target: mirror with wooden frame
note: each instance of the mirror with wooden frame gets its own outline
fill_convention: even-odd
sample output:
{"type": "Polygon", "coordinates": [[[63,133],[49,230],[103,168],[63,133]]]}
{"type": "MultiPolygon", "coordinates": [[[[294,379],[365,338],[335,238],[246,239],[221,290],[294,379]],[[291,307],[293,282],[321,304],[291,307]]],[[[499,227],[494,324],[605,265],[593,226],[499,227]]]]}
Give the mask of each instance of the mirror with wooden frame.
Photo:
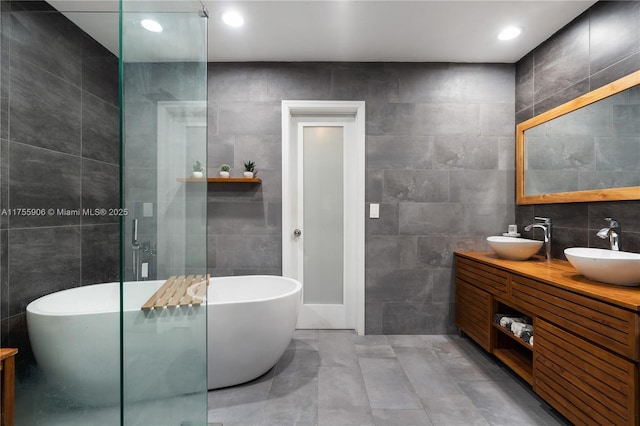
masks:
{"type": "Polygon", "coordinates": [[[640,70],[517,125],[516,132],[516,204],[536,204],[628,200],[640,199],[640,70]]]}

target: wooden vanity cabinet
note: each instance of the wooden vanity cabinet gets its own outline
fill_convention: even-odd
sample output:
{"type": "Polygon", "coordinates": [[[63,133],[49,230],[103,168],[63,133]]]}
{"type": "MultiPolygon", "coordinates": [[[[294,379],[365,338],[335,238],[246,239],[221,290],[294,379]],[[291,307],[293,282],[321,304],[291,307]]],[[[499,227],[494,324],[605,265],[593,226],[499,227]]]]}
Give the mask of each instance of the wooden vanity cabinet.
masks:
{"type": "Polygon", "coordinates": [[[456,252],[456,326],[483,348],[494,355],[530,384],[535,392],[574,424],[640,425],[640,385],[639,381],[640,341],[640,289],[611,286],[588,280],[577,273],[567,262],[555,261],[549,263],[539,260],[523,262],[502,260],[490,253],[472,252],[456,252]],[[532,317],[534,330],[534,344],[529,345],[493,322],[493,317],[497,312],[532,317]]]}

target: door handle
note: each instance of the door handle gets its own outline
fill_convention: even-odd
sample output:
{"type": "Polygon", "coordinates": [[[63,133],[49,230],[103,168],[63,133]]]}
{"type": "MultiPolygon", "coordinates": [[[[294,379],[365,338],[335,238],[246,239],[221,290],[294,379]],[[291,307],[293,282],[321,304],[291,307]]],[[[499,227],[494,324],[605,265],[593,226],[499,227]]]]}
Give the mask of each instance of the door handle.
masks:
{"type": "Polygon", "coordinates": [[[300,237],[302,233],[300,229],[295,229],[293,232],[294,236],[296,237],[300,237]]]}

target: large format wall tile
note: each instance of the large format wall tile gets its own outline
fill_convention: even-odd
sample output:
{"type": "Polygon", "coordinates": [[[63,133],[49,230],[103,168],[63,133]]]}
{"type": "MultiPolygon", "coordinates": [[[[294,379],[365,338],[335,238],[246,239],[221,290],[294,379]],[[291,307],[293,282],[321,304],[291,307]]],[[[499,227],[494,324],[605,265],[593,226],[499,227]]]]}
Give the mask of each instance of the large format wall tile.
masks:
{"type": "Polygon", "coordinates": [[[589,77],[589,23],[588,14],[583,14],[544,43],[537,52],[534,63],[534,95],[536,103],[541,101],[560,91],[565,89],[589,77]]]}
{"type": "Polygon", "coordinates": [[[235,102],[231,103],[221,103],[218,107],[218,130],[219,134],[224,135],[232,134],[239,135],[278,135],[281,131],[281,102],[275,102],[257,103],[253,102],[235,102]]]}
{"type": "MultiPolygon", "coordinates": [[[[366,167],[369,169],[428,169],[432,168],[433,146],[433,138],[427,136],[421,137],[389,135],[375,136],[367,134],[366,141],[366,167]]],[[[368,175],[373,172],[368,171],[368,175]]]]}
{"type": "Polygon", "coordinates": [[[590,11],[590,40],[590,57],[589,72],[592,74],[596,73],[626,57],[633,53],[640,51],[640,33],[637,28],[640,21],[640,2],[634,1],[610,1],[597,3],[590,11]]]}
{"type": "MultiPolygon", "coordinates": [[[[8,231],[4,230],[0,230],[0,320],[3,320],[9,316],[9,302],[8,259],[8,231]]],[[[2,329],[2,334],[4,337],[6,330],[2,329]]]]}
{"type": "Polygon", "coordinates": [[[80,228],[75,226],[62,227],[27,229],[13,229],[9,231],[9,309],[10,315],[15,315],[25,310],[27,304],[39,297],[60,290],[78,286],[81,282],[80,272],[81,262],[81,241],[80,228]]]}
{"type": "Polygon", "coordinates": [[[81,208],[81,158],[16,143],[11,143],[9,161],[9,197],[12,209],[43,209],[48,211],[45,215],[33,216],[16,215],[9,218],[9,226],[13,228],[69,225],[80,223],[80,216],[59,214],[57,210],[76,210],[81,208]],[[55,209],[55,214],[49,214],[49,209],[55,209]]]}
{"type": "Polygon", "coordinates": [[[445,202],[449,201],[449,172],[442,170],[385,170],[384,175],[384,179],[383,202],[415,201],[416,202],[445,202]]]}
{"type": "Polygon", "coordinates": [[[330,98],[331,84],[331,66],[325,63],[306,63],[302,64],[290,63],[272,63],[262,66],[259,76],[259,100],[264,101],[279,102],[284,99],[288,99],[303,100],[308,99],[321,100],[330,98]]]}
{"type": "Polygon", "coordinates": [[[486,170],[494,170],[498,168],[499,154],[498,155],[499,147],[498,139],[494,137],[490,137],[465,135],[443,135],[434,138],[433,168],[442,169],[463,169],[486,170]]]}
{"type": "Polygon", "coordinates": [[[10,140],[76,155],[80,155],[81,116],[80,99],[80,89],[73,85],[43,70],[13,56],[12,61],[10,100],[10,140]]]}
{"type": "Polygon", "coordinates": [[[82,39],[82,89],[92,94],[117,107],[119,101],[118,58],[97,42],[87,34],[83,34],[82,39]]]}
{"type": "Polygon", "coordinates": [[[366,122],[365,124],[367,136],[372,135],[409,135],[413,133],[412,127],[416,119],[416,105],[412,103],[396,103],[368,102],[366,105],[366,122]]]}
{"type": "Polygon", "coordinates": [[[119,185],[119,166],[86,159],[82,159],[82,210],[89,209],[94,214],[82,216],[82,224],[107,223],[119,223],[119,217],[117,214],[113,214],[112,210],[116,210],[120,208],[119,185]],[[100,209],[102,212],[95,212],[100,209]]]}
{"type": "Polygon", "coordinates": [[[367,64],[339,64],[334,67],[333,72],[333,78],[332,99],[339,100],[352,100],[375,101],[398,102],[400,98],[399,94],[400,86],[400,73],[393,66],[383,67],[372,67],[367,64]]]}
{"type": "MultiPolygon", "coordinates": [[[[9,160],[9,141],[0,138],[0,210],[9,208],[9,160]]],[[[8,225],[8,220],[9,216],[5,214],[0,214],[0,229],[6,229],[8,225]]]]}
{"type": "Polygon", "coordinates": [[[451,332],[449,321],[443,321],[443,317],[448,317],[450,308],[449,304],[440,302],[416,302],[412,303],[386,303],[383,305],[382,324],[382,334],[447,334],[451,332]]]}
{"type": "Polygon", "coordinates": [[[220,236],[216,237],[215,256],[215,268],[277,268],[281,267],[281,239],[279,235],[277,236],[220,236]]]}
{"type": "Polygon", "coordinates": [[[368,236],[366,239],[366,247],[365,249],[366,263],[371,268],[396,269],[411,269],[415,268],[416,262],[416,238],[412,236],[368,236]]]}
{"type": "Polygon", "coordinates": [[[458,104],[415,104],[415,120],[412,126],[412,133],[418,135],[455,135],[480,136],[482,131],[480,119],[480,105],[476,104],[456,103],[458,104]]]}
{"type": "Polygon", "coordinates": [[[280,235],[280,229],[279,224],[281,220],[282,211],[280,203],[242,202],[237,200],[231,202],[211,204],[209,209],[207,229],[210,234],[217,235],[280,235]]]}
{"type": "Polygon", "coordinates": [[[533,105],[534,104],[533,79],[533,73],[534,57],[531,53],[519,60],[516,64],[515,101],[515,111],[519,112],[533,105]]]}
{"type": "Polygon", "coordinates": [[[106,224],[104,225],[90,225],[81,227],[81,234],[82,254],[81,265],[82,271],[81,280],[84,285],[99,283],[115,282],[119,280],[120,248],[120,233],[119,224],[106,224]]]}
{"type": "Polygon", "coordinates": [[[60,13],[36,12],[11,13],[10,31],[11,47],[12,54],[76,86],[81,86],[81,43],[82,31],[60,13]]]}
{"type": "Polygon", "coordinates": [[[82,100],[82,153],[83,157],[118,165],[119,161],[119,109],[115,106],[83,91],[82,100]]]}
{"type": "Polygon", "coordinates": [[[431,281],[429,272],[425,270],[405,269],[394,269],[369,269],[367,272],[367,282],[365,292],[366,302],[389,303],[409,303],[418,300],[426,301],[431,300],[433,282],[431,281]],[[390,282],[394,283],[393,286],[388,286],[390,282]]]}

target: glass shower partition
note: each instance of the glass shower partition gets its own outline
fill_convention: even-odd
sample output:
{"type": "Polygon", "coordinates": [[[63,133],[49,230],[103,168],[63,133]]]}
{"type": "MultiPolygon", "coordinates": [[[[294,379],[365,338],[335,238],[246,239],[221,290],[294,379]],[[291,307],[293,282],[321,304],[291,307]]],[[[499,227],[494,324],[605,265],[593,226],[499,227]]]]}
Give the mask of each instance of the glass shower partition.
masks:
{"type": "Polygon", "coordinates": [[[197,175],[206,171],[207,145],[207,17],[199,2],[143,2],[120,0],[121,164],[121,293],[122,425],[207,425],[207,307],[205,298],[208,281],[206,224],[207,178],[197,175]]]}

